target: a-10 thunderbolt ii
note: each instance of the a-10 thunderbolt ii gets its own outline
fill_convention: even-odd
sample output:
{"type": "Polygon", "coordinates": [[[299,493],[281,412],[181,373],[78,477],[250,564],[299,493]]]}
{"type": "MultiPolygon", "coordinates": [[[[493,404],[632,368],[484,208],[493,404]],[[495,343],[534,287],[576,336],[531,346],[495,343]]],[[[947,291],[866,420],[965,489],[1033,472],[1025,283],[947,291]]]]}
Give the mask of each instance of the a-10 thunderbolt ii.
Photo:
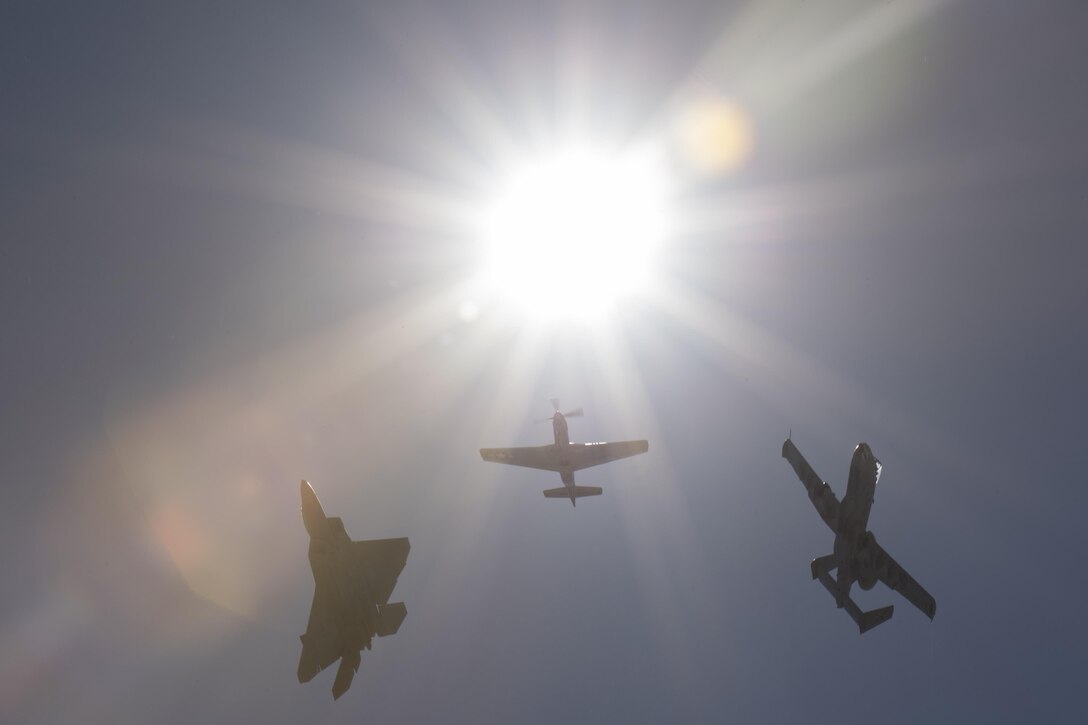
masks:
{"type": "Polygon", "coordinates": [[[583,416],[581,408],[560,414],[558,399],[551,399],[554,414],[537,422],[552,421],[554,436],[554,444],[532,447],[498,448],[480,448],[482,460],[558,472],[563,483],[562,487],[544,490],[545,498],[569,498],[573,507],[579,497],[600,495],[603,490],[599,487],[575,485],[574,472],[585,468],[644,453],[648,450],[648,442],[644,440],[613,442],[571,443],[566,418],[583,416]]]}
{"type": "Polygon", "coordinates": [[[827,483],[820,479],[789,438],[783,444],[782,455],[791,464],[822,519],[835,534],[834,553],[814,559],[811,563],[812,578],[819,580],[835,598],[838,608],[845,608],[863,633],[892,618],[894,606],[890,606],[863,612],[849,596],[854,581],[864,590],[870,590],[878,580],[897,591],[932,620],[936,610],[935,599],[897,563],[877,542],[871,531],[867,531],[868,520],[882,466],[866,443],[858,443],[852,458],[845,496],[840,503],[827,483]],[[836,569],[838,578],[832,578],[830,571],[836,569]]]}
{"type": "Polygon", "coordinates": [[[326,517],[313,489],[305,479],[301,483],[302,517],[310,537],[309,558],[315,582],[315,591],[306,632],[300,638],[303,645],[297,673],[300,684],[307,682],[337,659],[341,660],[332,689],[334,699],[338,699],[349,687],[359,667],[362,649],[371,649],[372,636],[382,637],[395,634],[406,616],[406,608],[403,602],[387,603],[405,564],[410,547],[408,538],[353,541],[347,535],[341,517],[326,517]]]}

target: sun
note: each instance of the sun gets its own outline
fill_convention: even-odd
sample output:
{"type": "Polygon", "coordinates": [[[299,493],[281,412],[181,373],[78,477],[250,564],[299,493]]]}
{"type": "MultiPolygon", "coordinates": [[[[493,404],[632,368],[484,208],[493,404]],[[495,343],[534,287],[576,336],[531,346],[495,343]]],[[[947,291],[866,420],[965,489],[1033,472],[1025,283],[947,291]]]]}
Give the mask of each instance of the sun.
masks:
{"type": "Polygon", "coordinates": [[[501,297],[538,319],[598,319],[626,296],[636,293],[646,284],[653,257],[667,232],[667,186],[664,165],[649,151],[614,154],[574,147],[523,162],[509,176],[483,215],[482,231],[488,254],[487,282],[501,297]]]}

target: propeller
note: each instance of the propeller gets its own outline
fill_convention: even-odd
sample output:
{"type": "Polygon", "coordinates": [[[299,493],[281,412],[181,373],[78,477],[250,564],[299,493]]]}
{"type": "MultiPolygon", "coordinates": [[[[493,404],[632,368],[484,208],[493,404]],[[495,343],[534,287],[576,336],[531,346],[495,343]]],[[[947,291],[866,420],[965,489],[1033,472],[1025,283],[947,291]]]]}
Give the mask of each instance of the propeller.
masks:
{"type": "MultiPolygon", "coordinates": [[[[554,411],[552,415],[545,418],[537,419],[533,422],[539,423],[554,420],[556,415],[560,415],[559,408],[559,401],[556,397],[550,400],[554,411]]],[[[578,408],[561,414],[564,418],[578,417],[582,417],[584,413],[582,408],[578,408]]]]}

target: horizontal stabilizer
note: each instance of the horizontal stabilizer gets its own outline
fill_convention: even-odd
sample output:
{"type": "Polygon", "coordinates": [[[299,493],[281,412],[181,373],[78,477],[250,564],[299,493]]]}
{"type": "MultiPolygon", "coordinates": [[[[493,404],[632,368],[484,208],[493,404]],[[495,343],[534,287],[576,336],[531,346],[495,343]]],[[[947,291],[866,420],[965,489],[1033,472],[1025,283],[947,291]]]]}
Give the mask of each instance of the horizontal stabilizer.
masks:
{"type": "Polygon", "coordinates": [[[378,614],[375,632],[377,636],[382,637],[396,634],[400,627],[406,616],[406,605],[402,602],[398,602],[378,606],[378,614]]]}
{"type": "Polygon", "coordinates": [[[828,567],[833,561],[833,556],[829,555],[812,561],[811,566],[813,577],[819,580],[832,596],[836,598],[837,606],[844,608],[859,627],[859,633],[863,634],[873,628],[891,619],[894,611],[894,606],[889,606],[878,609],[863,612],[851,598],[847,596],[843,599],[839,600],[839,592],[838,581],[829,574],[828,567]]]}
{"type": "Polygon", "coordinates": [[[888,606],[881,608],[868,611],[863,613],[856,619],[859,626],[859,631],[862,635],[867,631],[891,619],[894,610],[894,606],[888,606]]]}
{"type": "Polygon", "coordinates": [[[543,491],[545,498],[577,498],[589,496],[601,495],[603,491],[601,487],[581,486],[568,487],[564,486],[559,488],[549,489],[543,491]]]}

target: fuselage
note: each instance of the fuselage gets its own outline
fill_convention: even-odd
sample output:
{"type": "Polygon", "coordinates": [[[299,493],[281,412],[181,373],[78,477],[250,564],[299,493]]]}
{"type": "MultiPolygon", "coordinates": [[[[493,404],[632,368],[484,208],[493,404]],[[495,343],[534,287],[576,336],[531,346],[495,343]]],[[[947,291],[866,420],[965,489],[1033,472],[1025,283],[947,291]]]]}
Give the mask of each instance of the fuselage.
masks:
{"type": "Polygon", "coordinates": [[[850,466],[846,491],[839,508],[838,527],[836,539],[836,550],[843,544],[855,549],[867,529],[867,524],[874,498],[879,465],[868,445],[862,441],[855,449],[850,466]]]}
{"type": "Polygon", "coordinates": [[[357,655],[360,649],[370,649],[375,627],[376,610],[373,597],[366,590],[362,580],[353,569],[357,568],[352,552],[352,542],[345,529],[341,517],[326,517],[313,489],[305,482],[302,487],[302,506],[304,523],[310,536],[308,555],[316,587],[331,592],[335,602],[333,615],[336,627],[345,643],[344,656],[357,655]]]}
{"type": "Polygon", "coordinates": [[[557,411],[553,417],[554,449],[554,458],[558,467],[562,482],[568,488],[572,489],[575,485],[573,463],[568,452],[571,446],[568,430],[568,426],[564,416],[557,411]]]}
{"type": "Polygon", "coordinates": [[[570,443],[567,423],[563,415],[556,411],[552,419],[553,423],[553,429],[555,444],[557,447],[569,445],[570,443]]]}
{"type": "Polygon", "coordinates": [[[874,499],[880,465],[867,444],[862,441],[855,449],[850,466],[846,493],[840,504],[834,551],[834,555],[839,572],[838,582],[838,596],[840,603],[848,596],[853,583],[857,580],[864,589],[870,589],[876,581],[876,576],[871,548],[867,544],[875,539],[867,529],[868,520],[874,499]]]}

